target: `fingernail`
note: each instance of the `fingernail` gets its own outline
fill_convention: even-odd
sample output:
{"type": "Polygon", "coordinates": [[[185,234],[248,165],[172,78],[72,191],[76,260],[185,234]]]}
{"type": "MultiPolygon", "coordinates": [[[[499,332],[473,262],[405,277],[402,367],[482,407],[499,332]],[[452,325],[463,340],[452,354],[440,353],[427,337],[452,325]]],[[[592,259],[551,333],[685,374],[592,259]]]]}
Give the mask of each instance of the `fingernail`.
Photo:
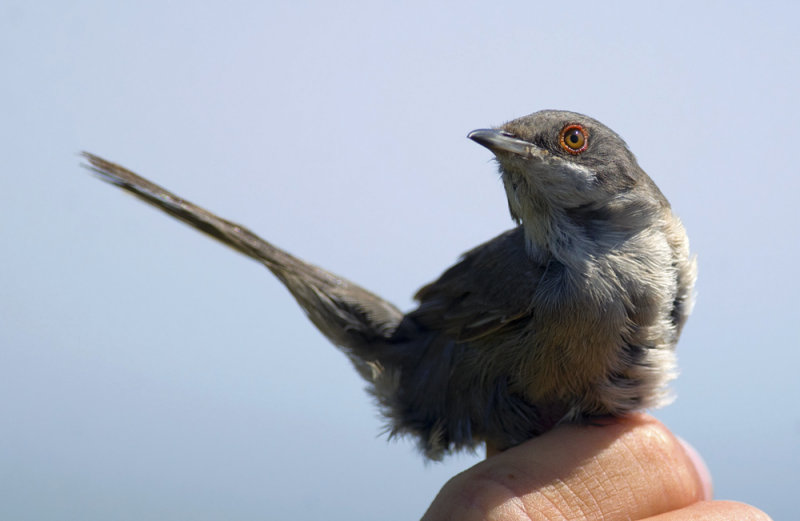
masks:
{"type": "Polygon", "coordinates": [[[705,501],[713,499],[713,488],[711,475],[709,470],[703,459],[693,446],[681,437],[677,437],[687,455],[692,462],[701,481],[703,488],[705,501]]]}

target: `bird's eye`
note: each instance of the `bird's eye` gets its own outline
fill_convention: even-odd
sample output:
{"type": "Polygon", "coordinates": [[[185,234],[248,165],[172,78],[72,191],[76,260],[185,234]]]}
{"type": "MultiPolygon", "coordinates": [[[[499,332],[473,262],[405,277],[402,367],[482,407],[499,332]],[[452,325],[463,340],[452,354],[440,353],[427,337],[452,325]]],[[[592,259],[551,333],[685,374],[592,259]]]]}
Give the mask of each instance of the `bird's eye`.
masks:
{"type": "Polygon", "coordinates": [[[586,150],[588,143],[588,133],[585,128],[577,124],[571,124],[566,126],[561,130],[560,137],[560,145],[568,153],[575,155],[579,154],[586,150]]]}

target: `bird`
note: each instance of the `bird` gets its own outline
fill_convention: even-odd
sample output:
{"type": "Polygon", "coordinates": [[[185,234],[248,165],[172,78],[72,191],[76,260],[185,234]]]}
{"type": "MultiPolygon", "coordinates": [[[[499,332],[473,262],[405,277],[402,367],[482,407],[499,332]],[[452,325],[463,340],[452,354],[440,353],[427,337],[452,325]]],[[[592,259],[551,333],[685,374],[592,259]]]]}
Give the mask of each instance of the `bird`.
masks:
{"type": "Polygon", "coordinates": [[[285,286],[314,325],[352,361],[386,420],[389,436],[414,436],[424,457],[435,460],[455,451],[474,450],[484,442],[488,454],[506,450],[564,423],[602,424],[606,419],[664,405],[673,399],[667,385],[676,375],[675,346],[693,306],[697,268],[684,227],[653,180],[646,174],[623,139],[599,121],[573,111],[542,110],[495,127],[471,131],[467,137],[494,153],[514,227],[464,253],[456,263],[416,293],[417,307],[407,312],[345,278],[297,258],[242,227],[189,202],[121,166],[84,151],[85,166],[100,177],[266,266],[285,286]]]}

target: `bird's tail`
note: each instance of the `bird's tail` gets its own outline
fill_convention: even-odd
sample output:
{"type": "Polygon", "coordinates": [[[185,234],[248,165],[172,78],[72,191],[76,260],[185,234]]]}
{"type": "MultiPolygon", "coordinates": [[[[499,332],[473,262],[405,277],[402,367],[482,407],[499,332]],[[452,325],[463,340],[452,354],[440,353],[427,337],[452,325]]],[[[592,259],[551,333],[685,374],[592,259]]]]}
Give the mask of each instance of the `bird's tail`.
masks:
{"type": "Polygon", "coordinates": [[[129,192],[141,199],[268,267],[289,290],[314,324],[331,341],[343,349],[353,361],[360,373],[370,381],[373,370],[372,362],[381,362],[379,353],[373,351],[391,336],[403,318],[403,314],[392,304],[345,279],[301,260],[257,236],[245,227],[221,218],[210,212],[183,199],[123,167],[84,151],[82,155],[88,162],[87,167],[96,173],[100,178],[129,192]]]}

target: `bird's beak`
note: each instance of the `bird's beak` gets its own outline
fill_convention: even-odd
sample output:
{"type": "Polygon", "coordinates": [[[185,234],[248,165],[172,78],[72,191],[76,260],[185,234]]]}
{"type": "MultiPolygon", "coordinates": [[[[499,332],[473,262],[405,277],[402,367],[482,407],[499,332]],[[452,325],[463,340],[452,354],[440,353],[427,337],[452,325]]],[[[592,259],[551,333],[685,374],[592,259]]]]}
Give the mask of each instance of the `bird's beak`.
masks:
{"type": "Polygon", "coordinates": [[[500,152],[506,152],[518,155],[524,157],[529,157],[540,149],[533,144],[517,138],[505,131],[492,129],[478,129],[469,133],[467,137],[495,153],[500,152]]]}

